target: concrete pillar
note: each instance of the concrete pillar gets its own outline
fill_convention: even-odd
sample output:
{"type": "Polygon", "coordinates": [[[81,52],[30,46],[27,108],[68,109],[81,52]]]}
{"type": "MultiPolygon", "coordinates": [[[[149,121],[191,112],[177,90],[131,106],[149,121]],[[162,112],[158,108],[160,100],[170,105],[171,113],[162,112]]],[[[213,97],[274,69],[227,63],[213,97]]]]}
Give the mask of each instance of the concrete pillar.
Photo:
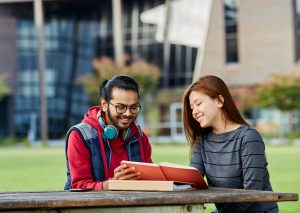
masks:
{"type": "Polygon", "coordinates": [[[38,45],[38,55],[37,53],[38,61],[39,76],[40,94],[40,122],[41,140],[46,141],[48,140],[48,123],[47,102],[47,98],[45,92],[45,54],[44,35],[43,4],[42,0],[34,0],[34,17],[37,35],[38,41],[37,39],[38,45]]]}
{"type": "Polygon", "coordinates": [[[113,0],[112,2],[112,6],[113,12],[112,10],[113,16],[113,34],[114,50],[114,54],[115,60],[120,60],[123,56],[124,55],[123,50],[124,47],[123,42],[123,33],[122,14],[122,5],[121,0],[113,0]]]}

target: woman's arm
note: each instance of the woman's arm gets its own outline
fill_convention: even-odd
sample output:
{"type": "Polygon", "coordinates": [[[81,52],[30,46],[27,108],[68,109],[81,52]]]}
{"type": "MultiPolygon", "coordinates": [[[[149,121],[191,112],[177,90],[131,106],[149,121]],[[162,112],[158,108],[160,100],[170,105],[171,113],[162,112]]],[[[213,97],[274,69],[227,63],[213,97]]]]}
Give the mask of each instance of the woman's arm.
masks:
{"type": "Polygon", "coordinates": [[[202,151],[200,150],[203,150],[199,141],[197,141],[194,145],[192,150],[192,154],[190,160],[190,166],[197,168],[204,177],[206,173],[203,161],[202,151]]]}
{"type": "Polygon", "coordinates": [[[265,153],[265,146],[263,141],[259,133],[254,129],[250,129],[246,131],[242,142],[241,153],[242,164],[243,174],[243,185],[245,189],[263,190],[263,180],[266,173],[266,169],[267,165],[265,153]]]}

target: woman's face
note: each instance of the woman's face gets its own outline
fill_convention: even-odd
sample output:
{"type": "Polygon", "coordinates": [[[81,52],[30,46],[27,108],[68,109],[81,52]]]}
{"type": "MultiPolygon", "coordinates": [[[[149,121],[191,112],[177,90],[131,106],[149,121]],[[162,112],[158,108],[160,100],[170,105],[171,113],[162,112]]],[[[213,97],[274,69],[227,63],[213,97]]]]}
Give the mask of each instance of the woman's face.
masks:
{"type": "Polygon", "coordinates": [[[220,100],[216,99],[213,99],[207,95],[201,92],[195,91],[190,92],[189,100],[193,118],[199,123],[202,128],[212,127],[213,129],[217,126],[222,122],[222,113],[221,108],[223,104],[220,100]]]}

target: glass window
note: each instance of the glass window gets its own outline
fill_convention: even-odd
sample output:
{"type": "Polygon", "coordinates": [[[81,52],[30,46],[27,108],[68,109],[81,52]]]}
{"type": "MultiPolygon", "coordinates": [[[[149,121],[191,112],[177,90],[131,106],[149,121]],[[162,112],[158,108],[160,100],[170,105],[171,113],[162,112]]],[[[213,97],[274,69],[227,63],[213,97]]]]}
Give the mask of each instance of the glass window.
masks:
{"type": "Polygon", "coordinates": [[[224,16],[225,22],[225,39],[226,59],[226,63],[236,63],[239,61],[238,52],[238,21],[237,4],[237,0],[224,0],[224,10],[225,18],[224,16]]]}
{"type": "Polygon", "coordinates": [[[294,10],[295,26],[295,60],[298,61],[300,60],[300,0],[294,0],[294,10]]]}

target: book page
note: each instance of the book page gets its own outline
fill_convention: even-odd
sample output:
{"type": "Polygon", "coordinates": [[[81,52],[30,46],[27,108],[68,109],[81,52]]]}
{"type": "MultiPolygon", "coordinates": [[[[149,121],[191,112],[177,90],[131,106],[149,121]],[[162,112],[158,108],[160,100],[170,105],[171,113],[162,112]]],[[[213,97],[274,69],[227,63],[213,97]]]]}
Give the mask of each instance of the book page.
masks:
{"type": "MultiPolygon", "coordinates": [[[[108,188],[108,190],[125,190],[144,191],[171,191],[175,190],[174,187],[175,186],[173,181],[158,181],[140,180],[108,180],[107,182],[108,188]]],[[[180,188],[176,188],[176,190],[183,190],[180,188]]]]}
{"type": "Polygon", "coordinates": [[[159,164],[159,165],[172,167],[179,168],[193,169],[197,169],[195,168],[190,166],[173,163],[167,162],[162,162],[160,163],[159,164]]]}
{"type": "Polygon", "coordinates": [[[121,164],[125,164],[129,167],[134,167],[135,169],[135,171],[140,172],[141,176],[140,180],[166,180],[166,179],[158,164],[150,163],[137,162],[131,161],[127,161],[123,160],[121,163],[121,164]]]}
{"type": "Polygon", "coordinates": [[[195,188],[194,188],[189,184],[179,184],[175,183],[173,186],[173,190],[176,191],[191,190],[195,190],[195,188]]]}

